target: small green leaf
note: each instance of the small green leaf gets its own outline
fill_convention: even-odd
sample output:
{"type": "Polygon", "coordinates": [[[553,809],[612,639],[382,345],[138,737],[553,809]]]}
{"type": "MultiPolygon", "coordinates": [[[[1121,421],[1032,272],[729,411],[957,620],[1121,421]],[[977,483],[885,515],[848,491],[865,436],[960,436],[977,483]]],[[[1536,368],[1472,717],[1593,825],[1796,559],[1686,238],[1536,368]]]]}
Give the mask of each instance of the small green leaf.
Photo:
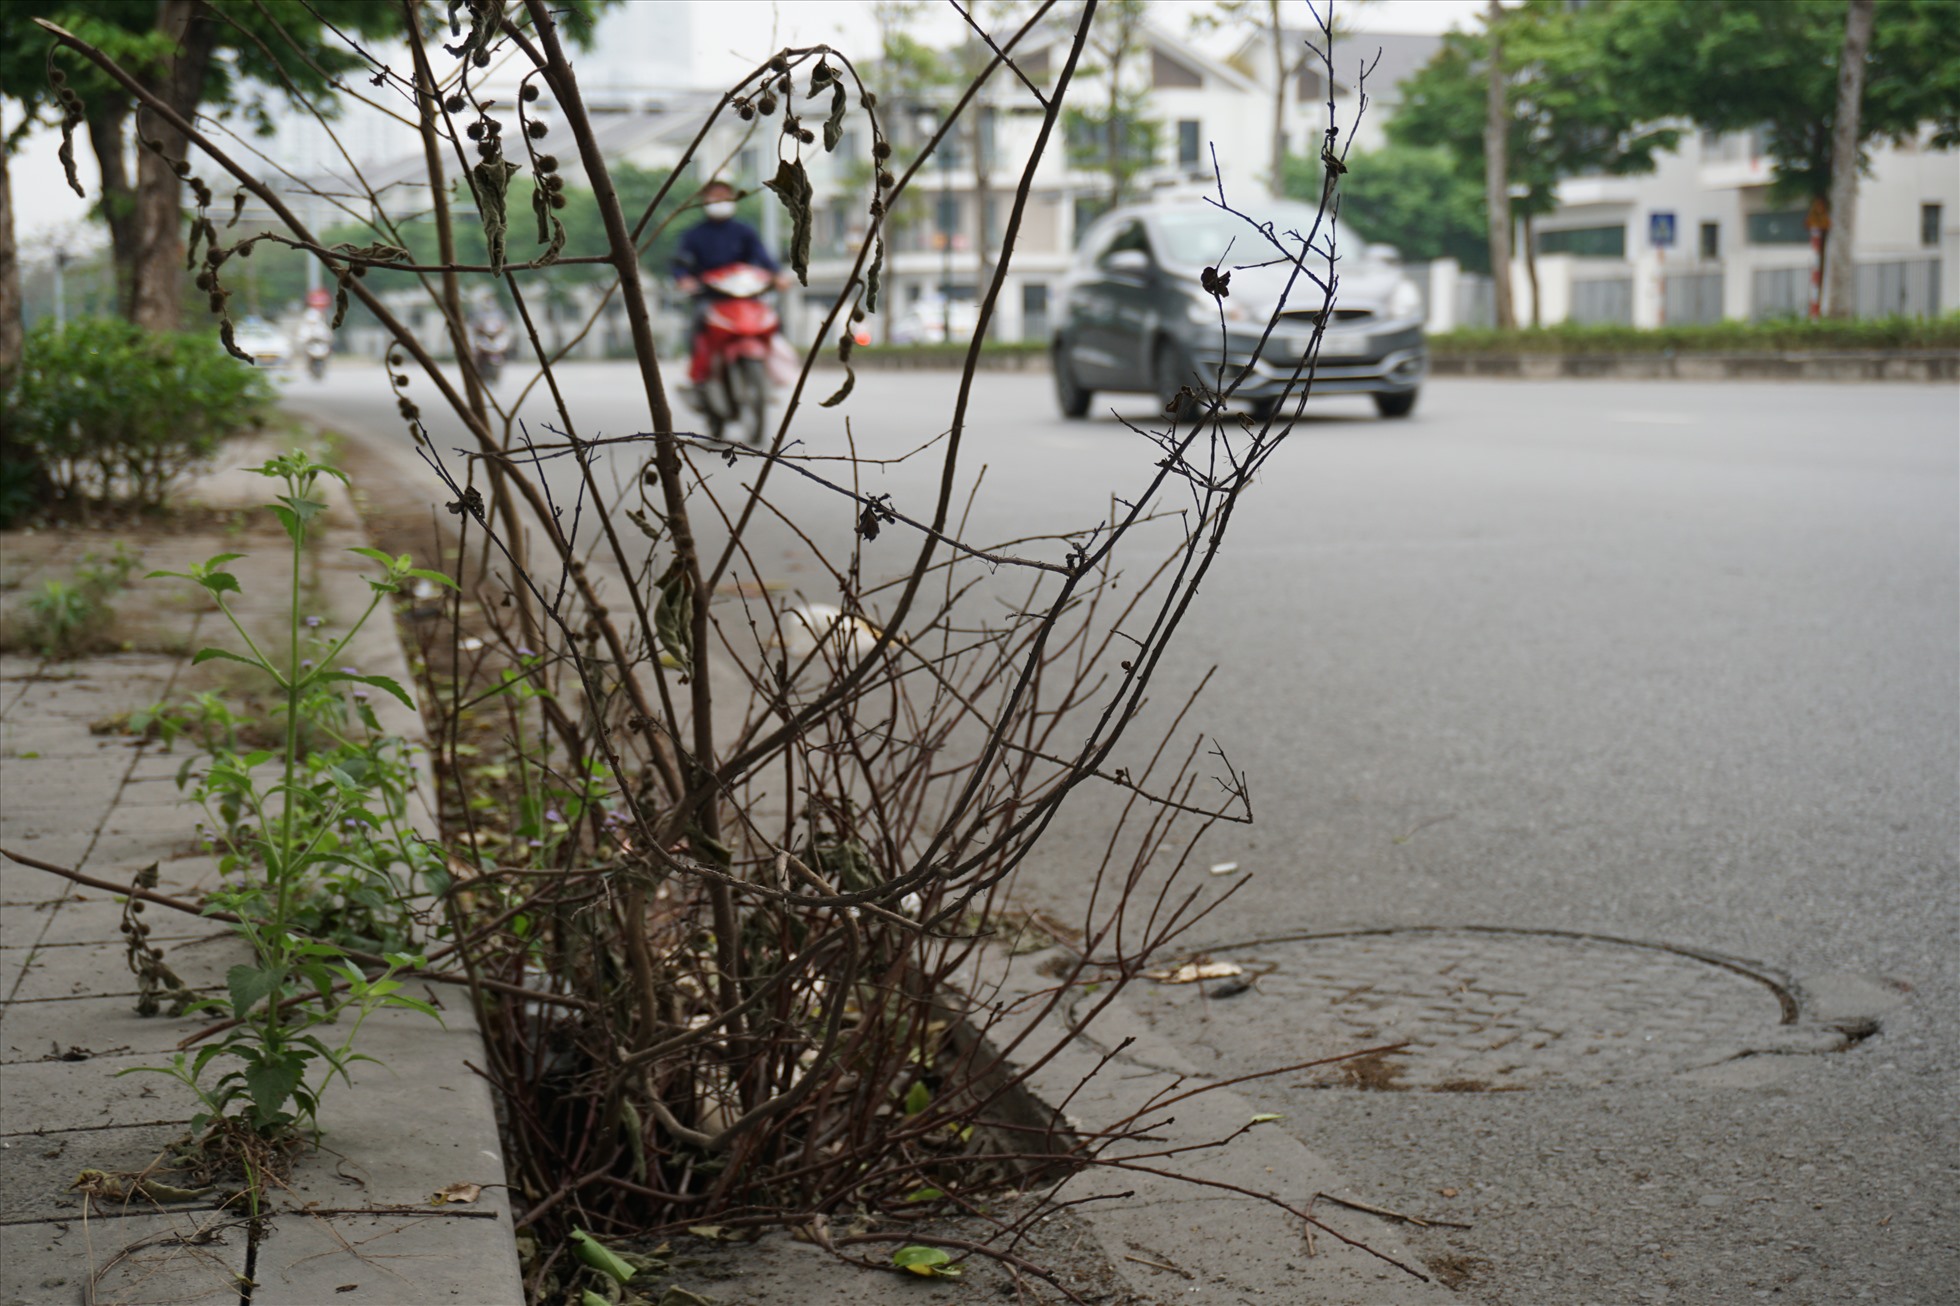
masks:
{"type": "Polygon", "coordinates": [[[360,683],[380,689],[390,694],[411,710],[415,707],[413,700],[399,683],[388,677],[376,675],[360,675],[335,671],[319,673],[310,683],[323,683],[341,681],[360,683]]]}
{"type": "Polygon", "coordinates": [[[1254,1124],[1259,1124],[1277,1121],[1284,1119],[1283,1115],[1276,1113],[1263,1113],[1252,1116],[1249,1123],[1254,1124]]]}
{"type": "Polygon", "coordinates": [[[935,1187],[928,1186],[916,1190],[906,1196],[903,1200],[910,1203],[938,1200],[944,1197],[943,1191],[935,1187]]]}
{"type": "Polygon", "coordinates": [[[453,589],[459,589],[458,584],[452,579],[441,572],[422,568],[409,568],[404,572],[407,576],[424,580],[443,585],[453,589]]]}
{"type": "Polygon", "coordinates": [[[241,587],[234,574],[220,571],[205,574],[196,578],[199,584],[215,596],[227,592],[241,592],[241,587]]]}
{"type": "Polygon", "coordinates": [[[957,1277],[960,1273],[959,1268],[949,1264],[951,1257],[947,1252],[938,1248],[914,1244],[901,1247],[892,1254],[893,1266],[924,1277],[938,1276],[957,1277]]]}
{"type": "Polygon", "coordinates": [[[392,566],[393,560],[390,556],[381,550],[370,547],[353,547],[348,550],[349,552],[369,559],[378,562],[384,566],[392,566]]]}
{"type": "Polygon", "coordinates": [[[931,1100],[931,1094],[924,1081],[916,1081],[907,1092],[903,1104],[905,1112],[908,1116],[918,1115],[926,1109],[931,1100]]]}
{"type": "Polygon", "coordinates": [[[239,663],[261,669],[267,669],[258,661],[227,650],[213,647],[207,647],[197,651],[192,660],[192,665],[199,665],[212,660],[224,660],[239,663]]]}
{"type": "Polygon", "coordinates": [[[259,969],[243,964],[232,967],[227,973],[227,987],[231,996],[234,1017],[243,1019],[259,1002],[275,992],[279,985],[281,977],[276,971],[259,969]]]}
{"type": "Polygon", "coordinates": [[[278,1060],[264,1062],[248,1067],[245,1073],[246,1085],[261,1121],[269,1120],[279,1114],[286,1101],[299,1086],[302,1075],[302,1063],[296,1058],[282,1058],[278,1060]]]}
{"type": "Polygon", "coordinates": [[[582,1229],[574,1228],[571,1235],[578,1258],[584,1263],[622,1284],[628,1282],[636,1272],[634,1268],[582,1229]]]}

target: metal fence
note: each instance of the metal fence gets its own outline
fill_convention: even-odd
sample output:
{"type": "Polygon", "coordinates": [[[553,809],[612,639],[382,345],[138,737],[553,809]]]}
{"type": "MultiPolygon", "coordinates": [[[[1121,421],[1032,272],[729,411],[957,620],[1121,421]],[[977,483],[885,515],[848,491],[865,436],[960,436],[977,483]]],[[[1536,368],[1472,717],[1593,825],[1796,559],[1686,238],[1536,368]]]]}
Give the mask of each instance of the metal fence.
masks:
{"type": "Polygon", "coordinates": [[[1940,314],[1940,258],[1934,257],[1900,261],[1861,264],[1856,268],[1855,309],[1858,317],[1906,316],[1911,317],[1934,317],[1940,314]]]}
{"type": "Polygon", "coordinates": [[[1570,320],[1576,323],[1632,325],[1633,319],[1633,282],[1631,277],[1576,280],[1572,283],[1570,320]]]}
{"type": "Polygon", "coordinates": [[[1724,278],[1721,272],[1670,274],[1663,278],[1663,305],[1664,321],[1670,325],[1714,323],[1723,320],[1723,300],[1724,278]]]}
{"type": "Polygon", "coordinates": [[[1490,329],[1496,326],[1494,283],[1488,275],[1464,274],[1457,279],[1455,289],[1455,322],[1458,327],[1490,329]]]}
{"type": "MultiPolygon", "coordinates": [[[[1891,316],[1934,317],[1941,312],[1940,293],[1941,259],[1932,257],[1859,264],[1855,271],[1855,314],[1862,318],[1891,316]]],[[[1809,266],[1758,270],[1752,276],[1751,320],[1804,316],[1808,312],[1810,272],[1809,266]]]]}

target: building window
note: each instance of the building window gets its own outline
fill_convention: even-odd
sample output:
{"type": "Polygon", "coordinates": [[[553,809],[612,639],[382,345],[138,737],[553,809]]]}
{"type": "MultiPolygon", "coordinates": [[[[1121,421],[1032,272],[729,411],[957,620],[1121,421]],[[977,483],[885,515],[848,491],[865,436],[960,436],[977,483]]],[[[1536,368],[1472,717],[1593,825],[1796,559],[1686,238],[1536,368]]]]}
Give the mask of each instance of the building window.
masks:
{"type": "Polygon", "coordinates": [[[1806,214],[1801,211],[1785,211],[1747,214],[1746,237],[1748,243],[1753,245],[1808,244],[1810,237],[1805,224],[1806,214]]]}
{"type": "Polygon", "coordinates": [[[1921,205],[1920,214],[1920,237],[1922,246],[1929,248],[1937,247],[1940,243],[1943,214],[1943,206],[1937,203],[1926,203],[1921,205]]]}
{"type": "Polygon", "coordinates": [[[1537,252],[1541,254],[1568,254],[1585,257],[1625,258],[1626,250],[1626,231],[1624,225],[1606,226],[1543,231],[1537,234],[1537,252]]]}
{"type": "Polygon", "coordinates": [[[935,231],[943,238],[949,238],[957,235],[960,229],[960,210],[959,197],[945,194],[936,196],[935,231]]]}
{"type": "Polygon", "coordinates": [[[1701,222],[1700,227],[1700,257],[1705,260],[1718,260],[1720,256],[1720,224],[1716,222],[1701,222]]]}
{"type": "Polygon", "coordinates": [[[1022,284],[1022,340],[1044,340],[1049,335],[1049,288],[1047,283],[1031,283],[1022,284]]]}
{"type": "Polygon", "coordinates": [[[1200,123],[1196,120],[1180,120],[1177,125],[1178,137],[1178,162],[1181,167],[1194,167],[1200,162],[1201,140],[1200,123]]]}

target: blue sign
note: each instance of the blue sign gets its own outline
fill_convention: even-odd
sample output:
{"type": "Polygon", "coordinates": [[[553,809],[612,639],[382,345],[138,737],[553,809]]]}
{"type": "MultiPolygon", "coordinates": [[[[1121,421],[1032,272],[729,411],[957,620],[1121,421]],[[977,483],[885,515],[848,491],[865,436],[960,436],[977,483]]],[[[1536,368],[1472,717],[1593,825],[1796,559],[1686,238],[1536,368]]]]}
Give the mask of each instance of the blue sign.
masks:
{"type": "Polygon", "coordinates": [[[1652,248],[1665,249],[1674,247],[1676,239],[1676,214],[1670,211],[1656,211],[1649,214],[1649,241],[1652,248]]]}

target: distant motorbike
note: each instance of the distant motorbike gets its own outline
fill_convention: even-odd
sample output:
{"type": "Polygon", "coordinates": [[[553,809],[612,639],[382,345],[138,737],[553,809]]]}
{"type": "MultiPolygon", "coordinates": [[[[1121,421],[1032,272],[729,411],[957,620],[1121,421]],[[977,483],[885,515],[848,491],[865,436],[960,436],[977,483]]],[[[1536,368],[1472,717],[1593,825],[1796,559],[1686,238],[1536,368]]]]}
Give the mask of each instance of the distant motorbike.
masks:
{"type": "Polygon", "coordinates": [[[472,358],[479,378],[485,386],[496,386],[510,346],[510,330],[508,324],[499,316],[480,320],[471,327],[472,358]]]}
{"type": "Polygon", "coordinates": [[[309,376],[316,381],[324,378],[328,360],[331,354],[331,343],[329,339],[315,337],[307,340],[302,345],[309,376]]]}
{"type": "Polygon", "coordinates": [[[746,443],[758,447],[765,444],[769,386],[767,365],[780,324],[777,312],[761,297],[774,286],[775,278],[766,269],[748,264],[734,264],[700,275],[706,302],[695,346],[698,355],[705,355],[705,375],[696,392],[696,401],[707,416],[710,436],[723,439],[731,428],[738,429],[746,443]]]}

